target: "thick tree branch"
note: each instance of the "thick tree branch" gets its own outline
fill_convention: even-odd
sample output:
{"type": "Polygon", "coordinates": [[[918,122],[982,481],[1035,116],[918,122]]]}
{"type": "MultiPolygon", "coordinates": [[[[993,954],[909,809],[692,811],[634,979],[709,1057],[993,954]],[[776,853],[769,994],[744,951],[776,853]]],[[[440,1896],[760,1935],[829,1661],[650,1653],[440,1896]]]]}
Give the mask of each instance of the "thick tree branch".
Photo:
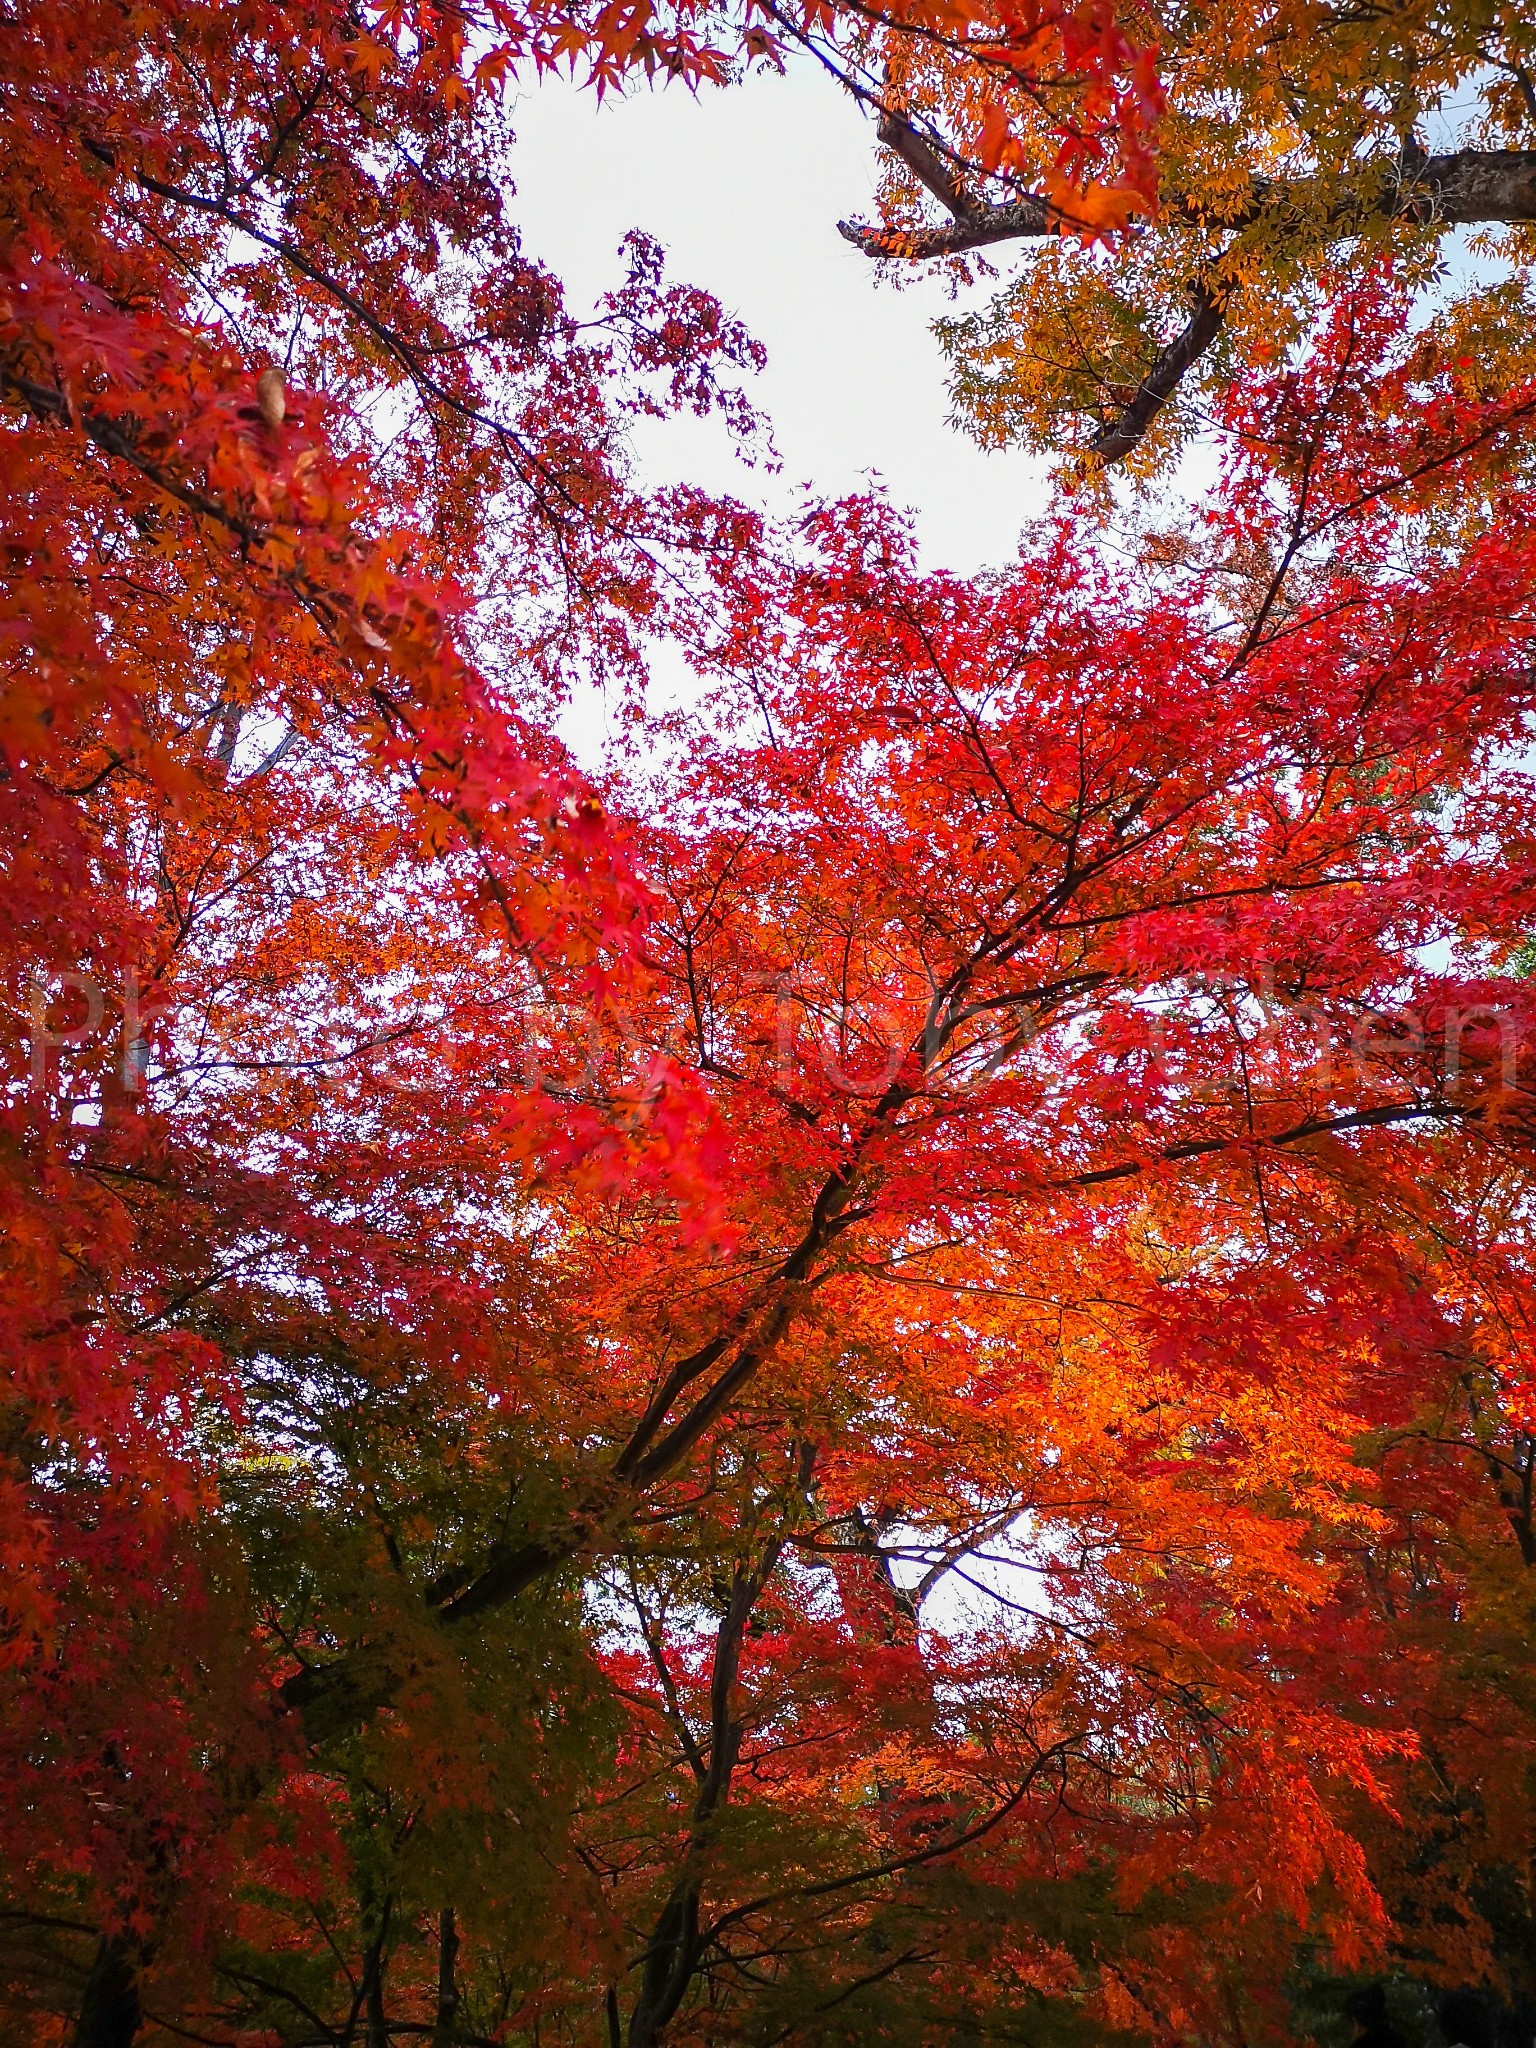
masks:
{"type": "Polygon", "coordinates": [[[1524,1567],[1536,1570],[1536,1520],[1533,1516],[1533,1469],[1530,1463],[1513,1470],[1488,1449],[1481,1448],[1480,1454],[1496,1489],[1501,1508],[1518,1546],[1524,1567]]]}
{"type": "MultiPolygon", "coordinates": [[[[1363,182],[1376,196],[1364,202],[1353,198],[1325,206],[1324,216],[1341,240],[1381,219],[1399,219],[1430,228],[1536,222],[1536,151],[1467,149],[1435,155],[1412,151],[1377,166],[1378,176],[1363,182]]],[[[839,222],[840,235],[873,259],[916,261],[935,259],[1010,240],[1039,238],[1071,231],[1073,219],[1040,195],[1028,194],[1002,205],[978,203],[961,183],[959,167],[901,117],[886,113],[879,124],[879,140],[894,151],[951,216],[947,224],[892,230],[849,221],[839,222]]],[[[1107,463],[1118,461],[1135,448],[1222,328],[1221,304],[1204,285],[1196,287],[1194,312],[1181,333],[1158,353],[1126,407],[1094,435],[1086,451],[1107,463]]],[[[1303,184],[1256,179],[1248,205],[1216,217],[1177,194],[1163,195],[1164,215],[1233,230],[1282,211],[1304,215],[1316,211],[1318,194],[1303,184]]]]}
{"type": "MultiPolygon", "coordinates": [[[[1364,205],[1351,201],[1329,208],[1329,216],[1341,239],[1381,217],[1444,225],[1536,223],[1536,151],[1467,149],[1435,155],[1413,155],[1380,164],[1376,200],[1364,205]]],[[[849,220],[838,224],[843,237],[873,259],[925,260],[962,253],[1002,241],[1043,237],[1072,227],[1072,218],[1039,194],[1026,194],[1003,204],[979,204],[962,192],[957,179],[925,138],[908,129],[898,137],[882,120],[879,138],[897,152],[952,216],[951,222],[895,231],[849,220]],[[939,171],[936,178],[921,166],[931,163],[939,171]],[[959,193],[962,204],[953,204],[947,192],[959,193]]],[[[1162,195],[1165,215],[1236,228],[1277,210],[1311,211],[1310,195],[1303,184],[1257,179],[1249,206],[1214,216],[1176,193],[1162,195]]]]}
{"type": "Polygon", "coordinates": [[[877,132],[879,141],[899,155],[919,180],[940,202],[957,222],[969,222],[979,210],[957,175],[957,166],[946,161],[933,146],[902,117],[888,110],[881,115],[877,132]]]}
{"type": "Polygon", "coordinates": [[[1194,309],[1183,331],[1160,351],[1131,399],[1118,416],[1101,427],[1088,444],[1088,452],[1108,463],[1120,460],[1138,445],[1155,419],[1173,397],[1188,369],[1207,351],[1220,333],[1224,318],[1222,306],[1202,284],[1193,290],[1194,309]]]}
{"type": "Polygon", "coordinates": [[[1437,155],[1422,156],[1409,160],[1376,211],[1422,222],[1449,225],[1536,223],[1536,150],[1464,150],[1437,155]]]}
{"type": "Polygon", "coordinates": [[[1475,1110],[1459,1110],[1447,1103],[1386,1104],[1373,1109],[1307,1120],[1273,1134],[1243,1133],[1173,1145],[1148,1158],[1132,1160],[1070,1176],[1048,1183],[1054,1189],[1069,1190],[1104,1184],[1141,1175],[1159,1164],[1170,1164],[1248,1147],[1290,1145],[1318,1136],[1433,1119],[1475,1118],[1475,1110]]]}
{"type": "Polygon", "coordinates": [[[130,2048],[141,2021],[141,2005],[135,1954],[130,1942],[122,1935],[102,1935],[89,1975],[73,2039],[73,2048],[130,2048]]]}
{"type": "Polygon", "coordinates": [[[1069,224],[1047,200],[1031,194],[1002,207],[980,203],[969,194],[961,181],[959,161],[949,159],[901,115],[887,110],[880,116],[877,139],[901,158],[921,184],[935,196],[951,216],[953,226],[884,231],[846,220],[838,223],[838,233],[870,257],[923,260],[1002,240],[1056,233],[1069,224]]]}

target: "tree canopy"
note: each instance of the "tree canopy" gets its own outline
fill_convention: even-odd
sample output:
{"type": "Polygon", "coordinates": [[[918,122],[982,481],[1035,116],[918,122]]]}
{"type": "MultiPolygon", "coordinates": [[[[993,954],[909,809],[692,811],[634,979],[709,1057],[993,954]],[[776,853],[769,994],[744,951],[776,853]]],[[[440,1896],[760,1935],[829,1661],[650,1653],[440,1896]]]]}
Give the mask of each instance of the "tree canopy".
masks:
{"type": "Polygon", "coordinates": [[[0,2011],[24,2048],[812,2044],[1347,2044],[1372,1997],[1426,2048],[1439,1995],[1531,2003],[1536,1429],[1533,1311],[1536,504],[1520,229],[1507,275],[1436,303],[1433,253],[1450,220],[1516,221],[1529,93],[1524,25],[1468,12],[1216,9],[1162,21],[1100,7],[355,7],[80,3],[18,12],[0,85],[0,391],[3,395],[3,1426],[0,1430],[0,2011]],[[1210,493],[1110,522],[1102,493],[1063,493],[1009,563],[969,578],[920,566],[908,518],[870,493],[789,520],[634,470],[633,419],[710,413],[752,447],[754,338],[637,231],[590,318],[518,239],[511,83],[559,64],[604,93],[656,71],[710,91],[783,60],[829,65],[950,223],[921,229],[898,182],[872,251],[940,255],[1026,231],[1043,245],[995,327],[954,330],[1010,432],[1056,436],[1063,402],[1169,452],[1158,308],[1194,291],[1219,425],[1210,493]],[[624,744],[584,769],[555,736],[561,706],[596,679],[627,708],[624,744]],[[1430,107],[1466,84],[1489,125],[1453,159],[1414,140],[1430,107]],[[659,644],[691,665],[693,696],[660,712],[645,687],[659,644]],[[1091,350],[1041,381],[1022,334],[1091,350]],[[1137,389],[1099,386],[1102,334],[1137,389]]]}

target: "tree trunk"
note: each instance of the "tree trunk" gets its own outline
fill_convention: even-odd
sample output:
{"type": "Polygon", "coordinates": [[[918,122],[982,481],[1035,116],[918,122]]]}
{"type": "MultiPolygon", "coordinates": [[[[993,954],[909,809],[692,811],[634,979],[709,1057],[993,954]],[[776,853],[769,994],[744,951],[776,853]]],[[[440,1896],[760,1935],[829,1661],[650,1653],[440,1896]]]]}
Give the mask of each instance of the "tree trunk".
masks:
{"type": "Polygon", "coordinates": [[[437,2006],[433,2037],[433,2048],[450,2048],[453,2038],[458,2000],[455,1967],[459,1943],[454,1910],[450,1907],[442,1909],[439,1921],[439,1950],[437,2006]]]}
{"type": "Polygon", "coordinates": [[[376,1934],[364,1955],[362,1990],[366,2048],[389,2048],[389,2033],[384,2004],[385,1951],[389,1932],[393,1900],[385,1897],[376,1934]]]}
{"type": "Polygon", "coordinates": [[[654,2048],[682,2003],[699,1960],[698,1911],[698,1889],[686,1879],[674,1892],[658,1922],[645,1962],[640,1993],[631,2016],[628,2048],[654,2048]]]}
{"type": "Polygon", "coordinates": [[[116,1935],[101,1937],[86,1985],[73,2039],[73,2048],[130,2048],[142,2019],[135,1951],[125,1937],[116,1935]]]}

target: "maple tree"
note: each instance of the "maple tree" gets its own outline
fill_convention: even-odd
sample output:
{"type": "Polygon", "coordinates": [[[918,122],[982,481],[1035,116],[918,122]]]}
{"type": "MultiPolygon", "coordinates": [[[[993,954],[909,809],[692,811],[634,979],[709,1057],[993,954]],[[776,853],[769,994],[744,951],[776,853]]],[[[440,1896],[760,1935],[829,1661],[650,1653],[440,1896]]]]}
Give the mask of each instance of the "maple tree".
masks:
{"type": "Polygon", "coordinates": [[[28,12],[4,83],[6,588],[6,1339],[3,1984],[9,2026],[28,2043],[660,2040],[1291,2037],[1297,1958],[1348,1973],[1397,1955],[1449,1980],[1512,1969],[1528,1867],[1533,1434],[1525,1216],[1532,1159],[1528,724],[1536,557],[1524,471],[1529,381],[1481,383],[1414,329],[1411,271],[1344,277],[1307,359],[1228,395],[1236,453],[1206,513],[1117,551],[1079,506],[994,576],[920,574],[904,521],[872,498],[816,508],[798,530],[628,474],[623,427],[638,410],[714,409],[749,440],[751,339],[641,239],[591,322],[521,252],[507,206],[500,88],[517,67],[577,59],[602,86],[658,65],[696,83],[800,42],[876,97],[918,43],[971,93],[965,147],[1003,171],[1048,135],[1056,194],[1087,213],[1148,195],[1158,95],[1138,28],[1105,14],[490,12],[483,16],[84,8],[28,12]],[[551,733],[574,678],[638,691],[658,631],[695,664],[698,704],[641,718],[605,779],[580,776],[551,733]]]}

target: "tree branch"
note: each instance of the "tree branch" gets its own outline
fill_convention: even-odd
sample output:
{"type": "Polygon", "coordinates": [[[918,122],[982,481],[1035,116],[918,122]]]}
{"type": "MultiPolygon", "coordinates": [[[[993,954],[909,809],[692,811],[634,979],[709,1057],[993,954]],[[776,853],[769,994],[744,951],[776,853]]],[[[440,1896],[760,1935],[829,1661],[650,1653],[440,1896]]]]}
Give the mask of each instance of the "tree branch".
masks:
{"type": "Polygon", "coordinates": [[[916,177],[940,202],[957,222],[968,222],[976,216],[977,206],[957,176],[958,166],[945,160],[934,146],[897,113],[887,109],[881,115],[877,130],[878,140],[902,158],[916,177]]]}
{"type": "MultiPolygon", "coordinates": [[[[1377,198],[1364,206],[1353,200],[1330,207],[1327,215],[1342,239],[1383,216],[1442,226],[1536,222],[1536,151],[1466,149],[1435,155],[1411,155],[1378,163],[1377,198]]],[[[1074,219],[1040,194],[1028,193],[1002,204],[978,203],[961,192],[957,179],[927,140],[909,129],[887,133],[887,117],[881,121],[880,140],[895,150],[952,216],[951,223],[900,230],[880,228],[852,220],[838,223],[840,235],[873,259],[930,260],[1008,240],[1041,237],[1071,228],[1074,219]],[[949,191],[960,193],[961,205],[952,204],[949,191]]],[[[1303,184],[1256,178],[1248,206],[1216,215],[1178,194],[1163,194],[1163,214],[1235,228],[1282,209],[1307,211],[1303,184]]]]}
{"type": "Polygon", "coordinates": [[[1469,1118],[1477,1112],[1458,1109],[1444,1102],[1388,1104],[1369,1110],[1307,1120],[1274,1134],[1245,1132],[1170,1146],[1146,1159],[1124,1161],[1050,1182],[1052,1189],[1067,1190],[1099,1185],[1142,1175],[1156,1165],[1215,1155],[1224,1151],[1263,1146],[1282,1146],[1297,1143],[1312,1137],[1431,1119],[1469,1118]]]}
{"type": "MultiPolygon", "coordinates": [[[[1322,210],[1340,241],[1385,218],[1441,229],[1459,225],[1536,223],[1536,150],[1462,150],[1435,155],[1407,150],[1399,158],[1377,162],[1373,199],[1336,201],[1322,210]]],[[[951,216],[949,223],[891,230],[849,220],[838,223],[839,234],[873,260],[930,261],[1009,240],[1038,239],[1072,230],[1073,218],[1039,194],[1027,194],[1003,204],[979,203],[960,182],[961,166],[899,116],[885,113],[877,133],[951,216]]],[[[1131,452],[1175,394],[1184,376],[1214,342],[1224,322],[1221,306],[1206,286],[1198,285],[1193,314],[1181,333],[1158,353],[1127,406],[1092,437],[1087,452],[1111,464],[1131,452]]],[[[1255,179],[1246,205],[1218,216],[1177,194],[1163,196],[1164,214],[1231,230],[1279,211],[1312,212],[1317,196],[1300,183],[1255,179]]]]}
{"type": "Polygon", "coordinates": [[[1129,402],[1114,419],[1102,426],[1089,442],[1087,452],[1108,463],[1118,461],[1134,449],[1158,415],[1170,401],[1187,371],[1212,345],[1224,325],[1223,307],[1202,283],[1193,289],[1194,311],[1181,333],[1160,351],[1129,402]]]}
{"type": "Polygon", "coordinates": [[[879,141],[899,156],[919,181],[950,213],[953,225],[902,230],[881,230],[848,220],[837,223],[842,237],[871,257],[925,260],[998,241],[1057,233],[1072,222],[1045,198],[1030,194],[1001,207],[976,201],[960,182],[963,163],[917,131],[906,118],[888,109],[881,114],[877,132],[879,141]]]}

